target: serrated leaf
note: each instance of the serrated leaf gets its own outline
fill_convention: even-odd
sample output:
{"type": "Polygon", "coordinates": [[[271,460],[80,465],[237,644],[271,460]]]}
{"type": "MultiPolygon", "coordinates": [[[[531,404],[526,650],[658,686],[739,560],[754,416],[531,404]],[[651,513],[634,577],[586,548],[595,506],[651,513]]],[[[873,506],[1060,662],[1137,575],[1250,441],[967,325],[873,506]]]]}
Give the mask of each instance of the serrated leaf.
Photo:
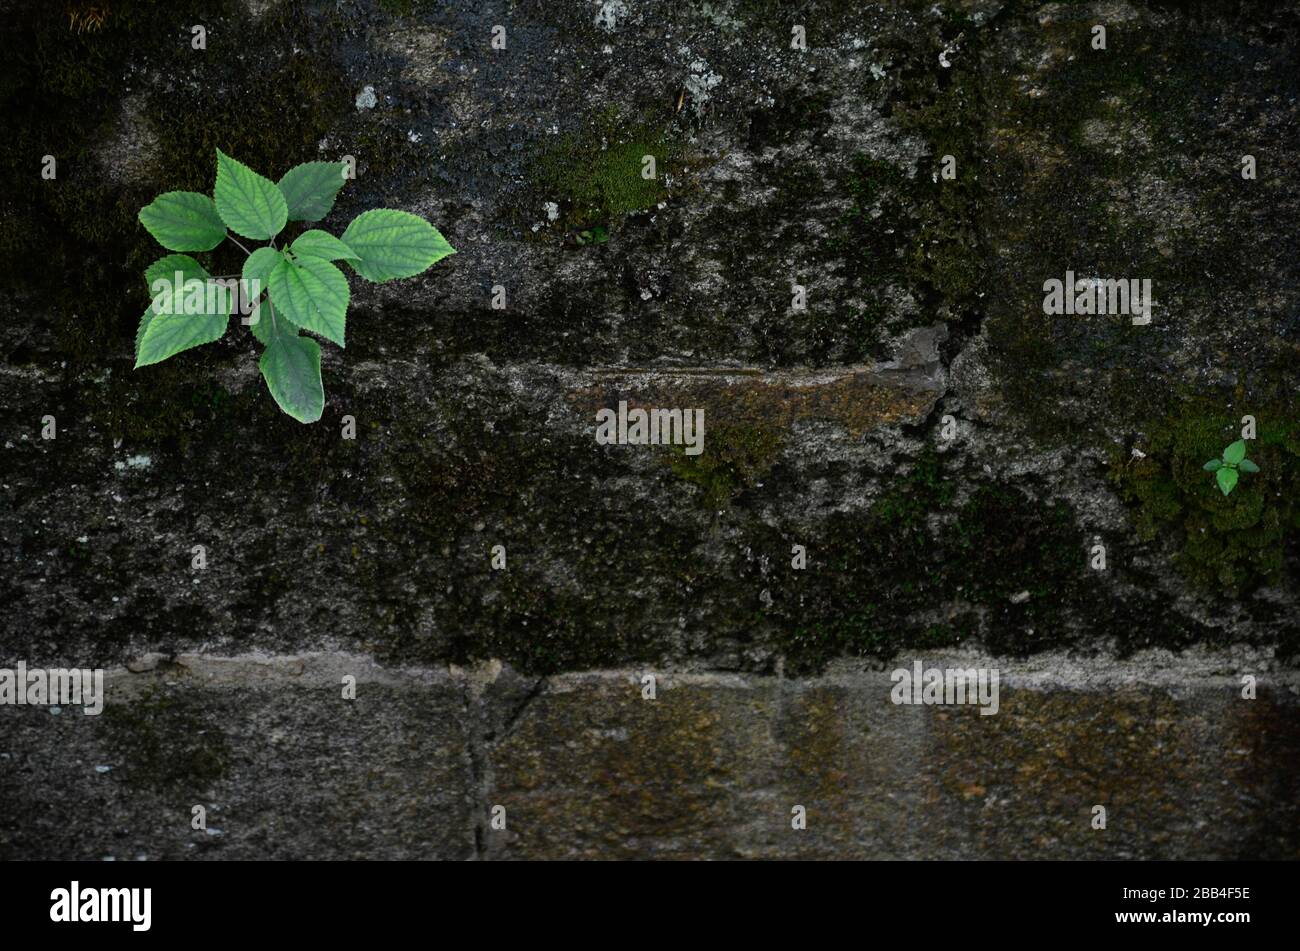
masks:
{"type": "Polygon", "coordinates": [[[1218,470],[1222,464],[1219,459],[1212,459],[1203,466],[1203,471],[1213,472],[1218,470]]]}
{"type": "Polygon", "coordinates": [[[217,150],[217,173],[214,194],[216,208],[221,218],[230,229],[241,236],[259,240],[269,239],[281,231],[289,218],[285,197],[276,184],[234,159],[217,150]]]}
{"type": "Polygon", "coordinates": [[[270,302],[268,298],[262,300],[256,323],[249,325],[255,338],[265,346],[269,346],[278,336],[299,336],[300,328],[291,321],[270,302]]]}
{"type": "Polygon", "coordinates": [[[1226,448],[1223,452],[1223,462],[1228,465],[1234,466],[1240,462],[1245,456],[1246,450],[1246,445],[1244,440],[1238,440],[1226,448]]]}
{"type": "Polygon", "coordinates": [[[270,273],[277,264],[283,260],[283,255],[274,248],[263,247],[255,250],[246,258],[241,275],[251,294],[252,283],[255,279],[263,291],[267,288],[270,273]]]}
{"type": "Polygon", "coordinates": [[[265,346],[269,345],[276,335],[275,330],[279,321],[273,320],[271,313],[271,306],[267,300],[263,299],[249,316],[251,322],[247,324],[255,339],[265,346]]]}
{"type": "Polygon", "coordinates": [[[1226,466],[1216,470],[1216,480],[1223,494],[1226,496],[1230,493],[1237,483],[1239,477],[1236,469],[1226,466]]]}
{"type": "Polygon", "coordinates": [[[163,257],[149,266],[145,273],[152,298],[150,307],[143,314],[137,330],[135,350],[138,359],[141,352],[141,345],[149,323],[158,311],[170,309],[175,310],[183,307],[186,284],[192,280],[206,281],[210,276],[206,269],[191,256],[176,254],[163,257]],[[182,298],[178,302],[173,292],[179,287],[182,298]]]}
{"type": "Polygon", "coordinates": [[[313,339],[286,335],[273,340],[261,357],[259,365],[268,388],[277,403],[284,412],[302,423],[310,423],[319,420],[323,412],[324,398],[320,367],[320,347],[313,339]]]}
{"type": "Polygon", "coordinates": [[[138,213],[139,221],[163,247],[173,251],[206,251],[216,247],[226,236],[226,227],[211,198],[198,192],[176,191],[160,195],[138,213]]]}
{"type": "Polygon", "coordinates": [[[345,181],[345,163],[323,162],[307,162],[290,169],[279,181],[278,187],[286,199],[289,221],[318,221],[330,211],[338,193],[345,181]]]}
{"type": "Polygon", "coordinates": [[[1238,465],[1238,470],[1249,473],[1257,473],[1260,471],[1258,466],[1254,462],[1249,459],[1243,458],[1238,465]]]}
{"type": "Polygon", "coordinates": [[[151,297],[156,297],[159,292],[154,285],[161,280],[169,281],[168,288],[175,283],[175,276],[178,271],[182,274],[182,282],[192,278],[205,279],[210,275],[199,262],[190,256],[182,254],[173,254],[164,256],[147,267],[145,271],[145,277],[151,297]]]}
{"type": "MultiPolygon", "coordinates": [[[[250,300],[259,299],[263,293],[268,291],[270,271],[284,258],[280,252],[270,247],[263,247],[255,250],[246,258],[241,276],[250,300]],[[254,293],[254,281],[258,290],[254,293]]],[[[251,323],[246,324],[253,332],[255,337],[264,344],[269,343],[271,325],[268,306],[263,298],[254,315],[249,315],[251,323]]]]}
{"type": "Polygon", "coordinates": [[[278,313],[283,312],[294,324],[325,337],[342,347],[344,346],[345,322],[349,298],[347,279],[339,269],[327,261],[308,256],[292,261],[283,257],[269,274],[269,289],[271,300],[278,313]]]}
{"type": "Polygon", "coordinates": [[[389,209],[376,209],[357,215],[342,234],[342,241],[358,255],[360,259],[348,261],[353,269],[364,278],[374,282],[381,282],[413,276],[420,273],[437,261],[456,252],[437,230],[425,220],[410,213],[389,209]]]}
{"type": "Polygon", "coordinates": [[[206,272],[200,267],[202,277],[194,276],[201,284],[189,278],[182,291],[179,311],[174,297],[169,291],[157,295],[146,312],[137,331],[135,368],[158,363],[184,350],[217,340],[224,334],[236,296],[231,288],[208,281],[206,272]]]}
{"type": "Polygon", "coordinates": [[[359,255],[340,239],[323,230],[313,229],[305,232],[296,239],[289,248],[295,256],[310,256],[329,261],[341,259],[358,259],[359,255]]]}
{"type": "Polygon", "coordinates": [[[142,341],[148,326],[154,314],[152,304],[143,314],[139,323],[135,340],[135,352],[138,360],[142,341]]]}

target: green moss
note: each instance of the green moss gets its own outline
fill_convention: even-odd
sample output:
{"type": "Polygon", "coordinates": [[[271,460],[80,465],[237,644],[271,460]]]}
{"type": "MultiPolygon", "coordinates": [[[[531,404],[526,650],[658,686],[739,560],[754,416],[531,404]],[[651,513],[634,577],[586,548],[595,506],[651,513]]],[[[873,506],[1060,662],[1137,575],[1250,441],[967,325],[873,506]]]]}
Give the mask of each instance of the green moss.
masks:
{"type": "Polygon", "coordinates": [[[788,0],[713,0],[712,6],[744,23],[751,35],[746,40],[765,48],[772,43],[778,51],[788,52],[791,39],[791,25],[797,22],[806,25],[809,48],[824,46],[828,38],[838,37],[845,29],[861,28],[864,10],[871,10],[858,0],[816,0],[793,8],[788,0]]]}
{"type": "Polygon", "coordinates": [[[978,34],[965,36],[964,54],[947,74],[939,75],[934,65],[945,43],[952,42],[965,25],[959,15],[952,15],[939,33],[895,34],[883,38],[880,56],[895,64],[886,106],[901,129],[927,143],[927,152],[913,178],[892,163],[866,155],[856,155],[836,186],[846,200],[844,210],[831,225],[821,250],[829,260],[841,262],[853,290],[868,301],[852,331],[862,345],[877,346],[889,314],[887,291],[895,284],[904,287],[923,305],[915,321],[932,321],[936,312],[955,322],[977,309],[987,259],[981,242],[982,188],[979,175],[984,163],[982,90],[976,66],[978,34]],[[939,177],[946,154],[956,160],[956,179],[939,177]]]}
{"type": "MultiPolygon", "coordinates": [[[[907,275],[956,313],[975,306],[986,268],[982,239],[983,189],[979,179],[985,166],[987,151],[982,140],[986,123],[983,90],[976,67],[977,51],[971,49],[952,69],[946,83],[934,88],[918,89],[916,81],[902,83],[904,94],[896,112],[900,127],[926,141],[931,150],[914,183],[914,200],[919,208],[919,226],[911,242],[907,262],[907,275]],[[944,156],[955,159],[955,178],[942,178],[944,156]]],[[[942,36],[951,40],[959,21],[953,21],[942,36]]]]}
{"type": "Polygon", "coordinates": [[[816,314],[807,318],[819,342],[846,338],[846,358],[868,353],[881,344],[890,314],[889,297],[891,286],[902,284],[924,297],[925,287],[918,282],[913,260],[918,252],[926,226],[921,223],[933,203],[920,184],[910,181],[900,169],[888,162],[860,154],[853,157],[848,173],[836,186],[848,198],[845,208],[831,225],[818,251],[823,258],[843,268],[844,276],[865,304],[846,325],[840,315],[825,315],[821,326],[816,325],[816,314]]]}
{"type": "Polygon", "coordinates": [[[160,790],[179,788],[198,793],[225,775],[232,755],[224,732],[194,705],[192,699],[180,690],[152,686],[131,702],[106,705],[104,716],[110,739],[123,765],[123,774],[128,782],[160,790]]]}
{"type": "Polygon", "coordinates": [[[780,454],[784,440],[779,433],[765,427],[742,425],[723,425],[707,431],[703,452],[695,456],[687,455],[684,447],[674,446],[668,458],[669,465],[678,477],[698,486],[702,491],[700,498],[702,506],[713,509],[727,505],[740,493],[756,484],[772,466],[780,454]]]}
{"type": "Polygon", "coordinates": [[[1219,458],[1224,448],[1240,436],[1240,418],[1210,408],[1206,400],[1196,400],[1184,405],[1181,412],[1154,424],[1142,449],[1146,457],[1138,459],[1116,453],[1111,466],[1112,477],[1134,509],[1134,524],[1139,538],[1150,542],[1166,531],[1175,532],[1180,546],[1177,562],[1189,578],[1205,587],[1234,595],[1280,580],[1287,539],[1300,527],[1300,427],[1295,406],[1273,405],[1257,413],[1257,438],[1247,443],[1249,457],[1261,468],[1259,473],[1244,475],[1226,498],[1217,487],[1213,474],[1203,471],[1204,462],[1219,458]]]}
{"type": "MultiPolygon", "coordinates": [[[[783,569],[762,582],[772,591],[773,607],[767,618],[777,624],[777,637],[791,669],[811,670],[840,655],[887,658],[902,648],[949,646],[974,637],[992,651],[1018,655],[1069,642],[1071,617],[1095,616],[1096,583],[1086,570],[1085,553],[1072,511],[1065,504],[1033,502],[1017,488],[982,485],[960,502],[955,481],[944,472],[936,453],[926,452],[863,515],[832,520],[819,538],[802,538],[791,532],[787,539],[808,545],[809,569],[783,569]],[[935,619],[932,612],[949,605],[953,614],[935,619]]],[[[783,543],[769,539],[761,547],[779,551],[783,543]]]]}
{"type": "Polygon", "coordinates": [[[1074,55],[1060,57],[1050,76],[1050,90],[1044,95],[1020,97],[1016,108],[1029,127],[1040,132],[1054,145],[1093,152],[1090,160],[1109,164],[1119,173],[1127,161],[1112,141],[1101,144],[1087,141],[1083,134],[1087,118],[1118,119],[1133,117],[1146,121],[1162,146],[1176,147],[1183,144],[1188,129],[1202,109],[1201,97],[1218,79],[1202,74],[1206,53],[1204,35],[1192,36],[1154,28],[1141,20],[1109,33],[1107,50],[1099,52],[1084,44],[1089,34],[1079,20],[1062,20],[1047,27],[1042,36],[1050,46],[1076,51],[1074,55]]]}
{"type": "Polygon", "coordinates": [[[705,574],[698,569],[697,538],[689,525],[671,524],[651,512],[630,514],[614,499],[594,502],[587,492],[571,496],[560,490],[541,513],[510,520],[468,538],[464,564],[453,569],[452,579],[440,575],[437,582],[456,586],[438,612],[439,623],[454,633],[450,652],[455,662],[498,656],[531,673],[600,668],[664,656],[669,650],[660,619],[677,617],[693,604],[692,581],[705,574]],[[491,571],[487,557],[492,543],[507,547],[507,569],[491,571]]]}
{"type": "Polygon", "coordinates": [[[195,434],[208,427],[220,424],[233,402],[233,397],[211,378],[217,367],[219,350],[203,354],[187,353],[188,360],[175,360],[141,371],[144,381],[127,377],[110,378],[105,385],[105,397],[91,408],[92,419],[115,437],[128,440],[134,447],[172,445],[184,453],[195,434]]]}
{"type": "Polygon", "coordinates": [[[558,202],[565,226],[579,231],[613,224],[631,213],[650,210],[670,195],[665,183],[683,167],[683,150],[679,141],[667,131],[642,122],[624,120],[608,112],[590,128],[564,136],[541,152],[533,171],[533,184],[547,199],[558,202]],[[651,179],[643,176],[644,156],[654,156],[656,173],[651,179]]]}
{"type": "MultiPolygon", "coordinates": [[[[403,519],[374,522],[373,565],[364,584],[379,611],[396,613],[374,646],[384,654],[400,659],[468,661],[491,657],[504,658],[524,670],[540,673],[605,666],[653,654],[654,631],[632,621],[662,608],[662,601],[680,596],[672,576],[690,561],[690,534],[666,526],[653,511],[629,515],[618,498],[593,495],[591,485],[618,472],[616,459],[600,452],[592,439],[568,435],[536,440],[534,420],[504,390],[492,391],[492,402],[500,408],[489,431],[460,394],[449,394],[437,410],[384,421],[379,453],[370,462],[377,479],[392,477],[401,485],[403,519]],[[497,543],[506,547],[507,568],[493,571],[489,552],[497,543]],[[420,635],[430,613],[445,636],[432,641],[420,635]],[[417,605],[404,592],[412,584],[426,595],[417,605]],[[666,584],[645,591],[644,578],[654,578],[666,584]],[[401,588],[386,587],[392,578],[400,579],[401,588]]],[[[373,413],[381,418],[386,408],[375,405],[373,413]]]]}
{"type": "MultiPolygon", "coordinates": [[[[1244,363],[1270,353],[1269,322],[1285,318],[1266,302],[1278,289],[1260,260],[1262,251],[1282,236],[1270,227],[1265,190],[1243,189],[1213,156],[1233,153],[1249,125],[1234,103],[1289,95],[1293,75],[1255,44],[1213,33],[1212,18],[1191,17],[1159,27],[1143,16],[1110,33],[1108,51],[1091,51],[1085,22],[1063,17],[1032,32],[1030,47],[1012,32],[989,55],[1017,60],[1017,68],[986,72],[980,83],[990,124],[986,148],[991,158],[984,219],[993,248],[989,280],[999,291],[986,297],[990,364],[1004,405],[1019,417],[1034,440],[1048,445],[1106,444],[1113,434],[1146,423],[1151,406],[1172,403],[1207,354],[1206,342],[1231,332],[1244,363]],[[1123,317],[1049,317],[1042,314],[1042,281],[1062,277],[1067,268],[1081,275],[1153,280],[1156,327],[1134,327],[1123,317]],[[1243,334],[1237,327],[1242,309],[1253,311],[1243,334]]],[[[1245,376],[1255,367],[1237,366],[1245,376]]]]}
{"type": "Polygon", "coordinates": [[[905,222],[911,197],[911,189],[904,173],[891,163],[860,154],[853,157],[850,172],[842,186],[849,204],[834,224],[822,248],[827,254],[844,258],[851,275],[865,287],[874,287],[899,278],[903,269],[903,251],[906,241],[905,222]]]}

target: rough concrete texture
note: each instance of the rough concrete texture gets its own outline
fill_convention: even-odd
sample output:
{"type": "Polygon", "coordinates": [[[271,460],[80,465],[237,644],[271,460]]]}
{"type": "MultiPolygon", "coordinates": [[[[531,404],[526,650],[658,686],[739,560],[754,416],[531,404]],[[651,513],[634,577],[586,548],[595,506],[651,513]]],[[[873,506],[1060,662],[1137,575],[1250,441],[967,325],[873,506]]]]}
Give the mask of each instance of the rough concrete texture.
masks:
{"type": "MultiPolygon", "coordinates": [[[[32,855],[1160,855],[1295,855],[1294,701],[1277,686],[1235,702],[1237,663],[1206,677],[1197,652],[1231,650],[1283,678],[1300,649],[1300,286],[1293,223],[1300,212],[1300,12],[1278,3],[775,0],[519,0],[508,5],[420,0],[119,0],[98,4],[18,0],[0,38],[0,312],[0,664],[123,668],[142,657],[191,658],[187,666],[120,676],[112,714],[94,720],[0,707],[6,853],[32,855]],[[279,413],[257,370],[258,347],[244,328],[155,366],[131,369],[147,266],[163,254],[135,217],[161,191],[212,188],[217,147],[274,179],[299,162],[354,156],[358,170],[321,226],[335,233],[368,208],[402,208],[431,220],[459,252],[412,279],[377,285],[352,277],[346,349],[324,346],[325,417],[306,427],[279,413]],[[886,705],[873,672],[934,650],[973,650],[1039,671],[994,717],[886,705]],[[596,444],[595,411],[619,404],[704,409],[706,451],[596,444]],[[1152,280],[1153,321],[1043,314],[1043,281],[1077,276],[1152,280]],[[344,707],[330,678],[269,689],[243,661],[210,683],[218,658],[254,655],[374,666],[357,705],[344,707]],[[1240,435],[1249,415],[1258,469],[1225,498],[1201,466],[1240,435]],[[684,673],[650,706],[615,674],[644,667],[684,673]],[[184,817],[206,796],[225,835],[190,837],[184,817]],[[1119,807],[1104,837],[1075,820],[1106,795],[1119,807]],[[492,795],[510,801],[507,835],[483,825],[492,795]],[[792,801],[809,805],[810,829],[790,837],[792,801]]],[[[235,273],[242,257],[228,244],[202,257],[212,274],[235,273]]]]}
{"type": "MultiPolygon", "coordinates": [[[[1122,664],[1095,661],[1081,668],[1060,656],[1003,668],[998,714],[983,717],[977,708],[895,705],[889,671],[840,670],[803,680],[733,674],[656,673],[654,698],[645,697],[645,669],[526,678],[498,664],[440,673],[378,669],[367,658],[339,654],[226,658],[190,655],[109,672],[109,705],[99,717],[35,707],[13,708],[0,721],[0,792],[9,807],[0,827],[0,858],[357,858],[532,859],[545,858],[1300,858],[1300,678],[1250,653],[1194,655],[1171,677],[1172,656],[1155,651],[1122,664]],[[1238,670],[1257,671],[1257,699],[1241,698],[1238,670]],[[207,830],[190,828],[194,805],[207,809],[207,830]],[[345,673],[357,679],[356,700],[341,698],[345,673]],[[792,829],[793,807],[806,809],[807,829],[792,829]],[[1106,807],[1106,829],[1092,828],[1096,805],[1106,807]],[[504,807],[504,828],[493,828],[494,808],[504,807]]],[[[997,662],[966,654],[919,656],[926,666],[978,668],[997,662]]]]}

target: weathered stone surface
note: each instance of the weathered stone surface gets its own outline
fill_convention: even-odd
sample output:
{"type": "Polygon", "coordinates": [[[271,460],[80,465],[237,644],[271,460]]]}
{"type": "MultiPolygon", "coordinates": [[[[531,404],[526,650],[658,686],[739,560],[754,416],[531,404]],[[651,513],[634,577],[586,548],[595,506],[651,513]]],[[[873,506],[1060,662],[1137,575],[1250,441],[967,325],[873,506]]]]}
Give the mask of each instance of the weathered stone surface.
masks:
{"type": "Polygon", "coordinates": [[[109,702],[102,714],[90,717],[72,706],[53,716],[48,707],[4,707],[0,722],[0,859],[301,859],[470,858],[475,849],[474,767],[470,760],[463,686],[443,673],[390,675],[363,658],[339,656],[219,659],[181,656],[147,674],[111,671],[105,683],[109,702]],[[357,677],[356,700],[342,700],[342,675],[357,677]],[[206,829],[192,829],[193,806],[206,809],[206,829]]]}
{"type": "MultiPolygon", "coordinates": [[[[887,671],[797,682],[702,675],[661,678],[656,700],[642,700],[639,679],[630,673],[561,676],[536,698],[514,733],[494,749],[496,796],[511,816],[510,832],[489,840],[492,857],[580,857],[1101,858],[1296,858],[1300,851],[1295,760],[1300,724],[1289,678],[1247,702],[1228,676],[1201,680],[1186,670],[1180,687],[1137,685],[1131,668],[1100,689],[1064,681],[1003,689],[999,713],[982,717],[976,707],[895,706],[887,671]],[[791,829],[791,808],[807,808],[807,830],[791,829]],[[1107,829],[1092,829],[1093,806],[1106,806],[1107,829]]],[[[988,661],[929,659],[926,664],[973,667],[988,661]]],[[[1002,669],[1014,685],[1019,675],[1002,669]]]]}
{"type": "MultiPolygon", "coordinates": [[[[1119,650],[1230,641],[1296,648],[1300,440],[1295,401],[1296,272],[1286,223],[1294,217],[1296,15],[1263,3],[1240,17],[1204,3],[1188,16],[1156,4],[826,3],[804,13],[808,50],[791,49],[789,15],[775,3],[628,3],[612,18],[578,2],[516,4],[503,51],[488,43],[499,15],[473,4],[394,0],[348,5],[286,2],[115,6],[97,29],[40,3],[19,4],[0,90],[15,120],[5,166],[3,257],[14,288],[4,299],[4,437],[0,656],[114,665],[150,651],[365,650],[402,664],[504,659],[534,673],[676,658],[743,671],[815,670],[835,656],[886,656],[899,645],[977,644],[1018,653],[1073,644],[1119,650]],[[310,428],[286,420],[266,395],[247,334],[132,372],[130,342],[145,299],[139,272],[160,253],[134,215],[159,190],[210,187],[215,146],[274,176],[301,160],[354,155],[360,171],[322,225],[338,230],[358,211],[383,204],[421,213],[442,228],[459,252],[417,278],[381,285],[354,281],[346,351],[325,347],[326,417],[310,428]],[[594,408],[623,397],[706,409],[705,454],[594,445],[594,408]],[[1065,272],[1155,280],[1154,325],[1041,314],[1041,282],[1065,272]],[[1199,466],[1233,439],[1246,413],[1258,418],[1257,473],[1225,501],[1199,466]],[[58,155],[60,177],[42,182],[18,156],[58,155]],[[200,55],[177,38],[201,20],[212,42],[200,55]],[[1106,51],[1089,46],[1094,20],[1110,24],[1106,51]],[[808,549],[808,571],[786,570],[794,544],[808,549]],[[1088,551],[1106,544],[1107,570],[1089,571],[1088,551]],[[507,547],[509,570],[490,571],[489,550],[507,547]],[[1260,163],[1256,181],[1238,174],[1248,148],[1260,163]],[[202,544],[210,568],[189,569],[191,547],[202,544]],[[343,416],[356,417],[358,439],[340,439],[343,416]],[[955,156],[957,178],[940,178],[943,155],[955,156]],[[45,416],[57,419],[58,439],[40,438],[45,416]]],[[[238,267],[233,248],[212,254],[214,273],[238,267]]]]}
{"type": "Polygon", "coordinates": [[[643,697],[644,669],[561,675],[534,681],[496,663],[452,672],[376,668],[365,658],[343,655],[229,658],[182,656],[147,673],[109,672],[109,705],[99,718],[33,707],[6,708],[0,718],[0,858],[476,858],[490,860],[552,858],[1299,858],[1300,854],[1300,682],[1261,654],[1200,654],[1182,659],[1158,652],[1121,664],[1052,658],[1016,665],[968,654],[924,656],[926,666],[1001,667],[999,710],[985,717],[973,706],[912,706],[892,704],[889,671],[836,670],[814,680],[710,673],[656,672],[655,698],[643,697]],[[1241,699],[1242,671],[1259,677],[1258,699],[1241,699]],[[341,700],[339,683],[346,672],[357,677],[356,701],[341,700]],[[191,807],[206,806],[208,832],[191,830],[191,807]],[[793,807],[806,809],[807,829],[791,828],[793,807]],[[1091,827],[1096,805],[1107,808],[1105,830],[1091,827]],[[491,825],[496,806],[504,809],[504,830],[491,825]]]}
{"type": "MultiPolygon", "coordinates": [[[[1232,665],[1207,675],[1198,652],[1235,645],[1284,681],[1300,647],[1300,282],[1292,230],[1300,204],[1299,13],[1283,5],[929,0],[854,2],[524,0],[501,6],[420,0],[20,3],[5,15],[0,81],[7,147],[0,154],[0,665],[107,666],[156,693],[121,700],[98,722],[2,708],[4,851],[45,855],[578,856],[1295,856],[1295,703],[1279,686],[1246,706],[1233,698],[1232,665]],[[385,205],[427,216],[459,252],[418,277],[376,286],[353,278],[346,348],[324,347],[325,417],[302,427],[277,411],[257,371],[258,346],[237,326],[221,341],[135,372],[131,342],[147,298],[141,272],[162,254],[135,216],[160,191],[212,188],[216,147],[274,178],[301,161],[355,157],[358,173],[321,225],[337,234],[360,211],[385,205]],[[996,718],[885,706],[872,668],[918,650],[982,650],[1033,667],[996,718]],[[594,412],[619,402],[706,410],[705,450],[596,445],[594,412]],[[1153,280],[1153,321],[1043,314],[1044,280],[1082,276],[1153,280]],[[1252,473],[1226,499],[1201,466],[1240,435],[1246,415],[1256,419],[1252,473]],[[337,663],[371,665],[365,703],[337,711],[337,663]],[[647,707],[626,674],[641,667],[690,672],[647,707]],[[219,804],[226,835],[194,838],[184,820],[192,797],[219,804]],[[1114,808],[1106,836],[1078,821],[1098,802],[1114,808]],[[494,796],[510,804],[508,833],[485,824],[494,796]],[[1146,663],[1110,664],[1154,647],[1171,675],[1146,663]],[[792,803],[809,807],[810,829],[791,837],[792,803]],[[190,47],[192,24],[207,26],[208,49],[190,47]],[[790,46],[796,16],[809,48],[790,46]]],[[[242,257],[226,245],[203,258],[214,275],[238,271],[242,257]]]]}

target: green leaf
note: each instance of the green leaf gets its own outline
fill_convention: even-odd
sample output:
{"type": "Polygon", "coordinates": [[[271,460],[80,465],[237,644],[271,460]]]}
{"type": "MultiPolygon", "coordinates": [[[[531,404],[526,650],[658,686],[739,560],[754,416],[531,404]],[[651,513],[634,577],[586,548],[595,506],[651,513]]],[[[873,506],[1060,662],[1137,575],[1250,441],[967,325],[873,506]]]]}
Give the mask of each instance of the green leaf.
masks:
{"type": "MultiPolygon", "coordinates": [[[[280,321],[272,321],[270,300],[262,300],[248,318],[252,322],[247,325],[255,338],[264,346],[268,346],[277,335],[275,331],[280,321]]],[[[276,314],[277,318],[283,316],[276,314]]]]}
{"type": "Polygon", "coordinates": [[[1238,465],[1239,470],[1249,473],[1257,473],[1260,471],[1258,466],[1251,460],[1243,458],[1238,465]]]}
{"type": "Polygon", "coordinates": [[[162,296],[171,294],[179,284],[183,295],[185,284],[192,279],[205,280],[209,277],[208,272],[192,257],[177,254],[165,256],[148,267],[145,274],[152,299],[151,305],[145,312],[138,327],[136,341],[136,353],[138,358],[142,341],[149,322],[157,309],[177,306],[175,300],[163,302],[162,296]],[[160,281],[166,281],[163,285],[154,286],[160,281]],[[176,275],[180,272],[179,283],[176,275]]]}
{"type": "Polygon", "coordinates": [[[292,243],[289,250],[296,256],[310,256],[329,261],[345,258],[354,260],[360,257],[341,240],[325,231],[316,228],[305,232],[292,243]]]}
{"type": "Polygon", "coordinates": [[[245,261],[241,276],[251,297],[253,292],[253,282],[256,281],[260,292],[269,289],[269,275],[276,265],[283,260],[283,255],[274,248],[263,247],[255,250],[249,255],[245,261]]]}
{"type": "Polygon", "coordinates": [[[1227,496],[1232,490],[1237,483],[1239,477],[1236,469],[1225,466],[1216,471],[1216,479],[1223,494],[1227,496]]]}
{"type": "Polygon", "coordinates": [[[308,256],[293,262],[284,256],[268,275],[270,296],[278,314],[282,312],[296,325],[321,335],[342,347],[344,346],[345,320],[349,299],[349,289],[346,278],[339,269],[327,261],[308,256]]]}
{"type": "MultiPolygon", "coordinates": [[[[241,276],[250,300],[261,297],[263,293],[269,291],[269,273],[284,258],[278,250],[268,247],[263,247],[255,250],[246,258],[241,276]],[[256,296],[253,292],[254,280],[258,289],[256,296]]],[[[268,344],[271,324],[269,309],[259,304],[255,317],[251,313],[249,317],[253,322],[247,324],[252,330],[256,338],[264,344],[268,344]]]]}
{"type": "Polygon", "coordinates": [[[225,332],[236,297],[230,288],[212,282],[204,269],[190,258],[191,267],[183,270],[186,282],[181,289],[180,302],[169,290],[156,295],[141,320],[136,339],[136,368],[160,362],[181,351],[219,339],[225,332]]]}
{"type": "Polygon", "coordinates": [[[189,255],[166,255],[146,268],[145,274],[152,298],[151,305],[144,313],[138,327],[136,339],[136,353],[138,359],[141,346],[147,327],[157,310],[177,308],[173,293],[178,285],[177,272],[180,272],[179,284],[182,294],[182,306],[185,284],[191,280],[207,280],[209,275],[205,268],[189,255]],[[160,281],[166,281],[164,285],[154,286],[160,281]],[[173,299],[165,300],[169,295],[173,299]]]}
{"type": "Polygon", "coordinates": [[[259,240],[269,239],[281,231],[289,217],[284,195],[274,183],[217,149],[217,174],[214,192],[216,208],[221,218],[230,229],[241,236],[259,240]]]}
{"type": "Polygon", "coordinates": [[[156,297],[158,292],[154,285],[161,280],[169,282],[169,287],[175,283],[176,272],[180,271],[182,275],[182,282],[191,278],[206,279],[209,273],[191,256],[180,254],[173,254],[162,257],[146,268],[145,277],[151,297],[156,297]]]}
{"type": "Polygon", "coordinates": [[[265,346],[269,346],[275,339],[281,336],[298,336],[300,328],[291,321],[268,300],[264,299],[258,311],[257,322],[249,325],[255,338],[265,346]]]}
{"type": "Polygon", "coordinates": [[[135,351],[138,361],[140,352],[141,345],[149,324],[154,316],[154,311],[152,305],[143,313],[138,326],[135,342],[135,351]]]}
{"type": "Polygon", "coordinates": [[[211,198],[198,192],[175,191],[162,194],[138,213],[139,221],[163,247],[173,251],[210,251],[225,238],[226,228],[211,198]]]}
{"type": "Polygon", "coordinates": [[[1203,466],[1203,471],[1213,472],[1219,469],[1222,464],[1219,459],[1212,459],[1203,466]]]}
{"type": "Polygon", "coordinates": [[[278,183],[278,187],[286,199],[289,221],[318,221],[330,211],[338,192],[346,181],[345,172],[347,166],[343,163],[325,162],[308,162],[297,166],[287,172],[278,183]]]}
{"type": "Polygon", "coordinates": [[[282,253],[274,248],[268,247],[256,248],[246,259],[242,271],[242,279],[251,287],[252,280],[258,281],[262,290],[266,289],[270,273],[283,258],[282,253]]]}
{"type": "Polygon", "coordinates": [[[1224,463],[1231,466],[1235,466],[1245,457],[1246,447],[1244,440],[1238,440],[1227,447],[1223,452],[1222,458],[1224,463]]]}
{"type": "Polygon", "coordinates": [[[282,411],[302,423],[311,423],[319,420],[323,412],[324,398],[320,367],[321,347],[311,338],[285,335],[277,337],[267,348],[261,357],[259,365],[269,390],[282,411]]]}
{"type": "Polygon", "coordinates": [[[359,260],[349,261],[353,269],[368,281],[381,282],[413,276],[420,273],[437,261],[456,252],[437,230],[425,220],[410,213],[388,209],[377,209],[362,213],[352,220],[342,236],[342,241],[359,255],[359,260]]]}

